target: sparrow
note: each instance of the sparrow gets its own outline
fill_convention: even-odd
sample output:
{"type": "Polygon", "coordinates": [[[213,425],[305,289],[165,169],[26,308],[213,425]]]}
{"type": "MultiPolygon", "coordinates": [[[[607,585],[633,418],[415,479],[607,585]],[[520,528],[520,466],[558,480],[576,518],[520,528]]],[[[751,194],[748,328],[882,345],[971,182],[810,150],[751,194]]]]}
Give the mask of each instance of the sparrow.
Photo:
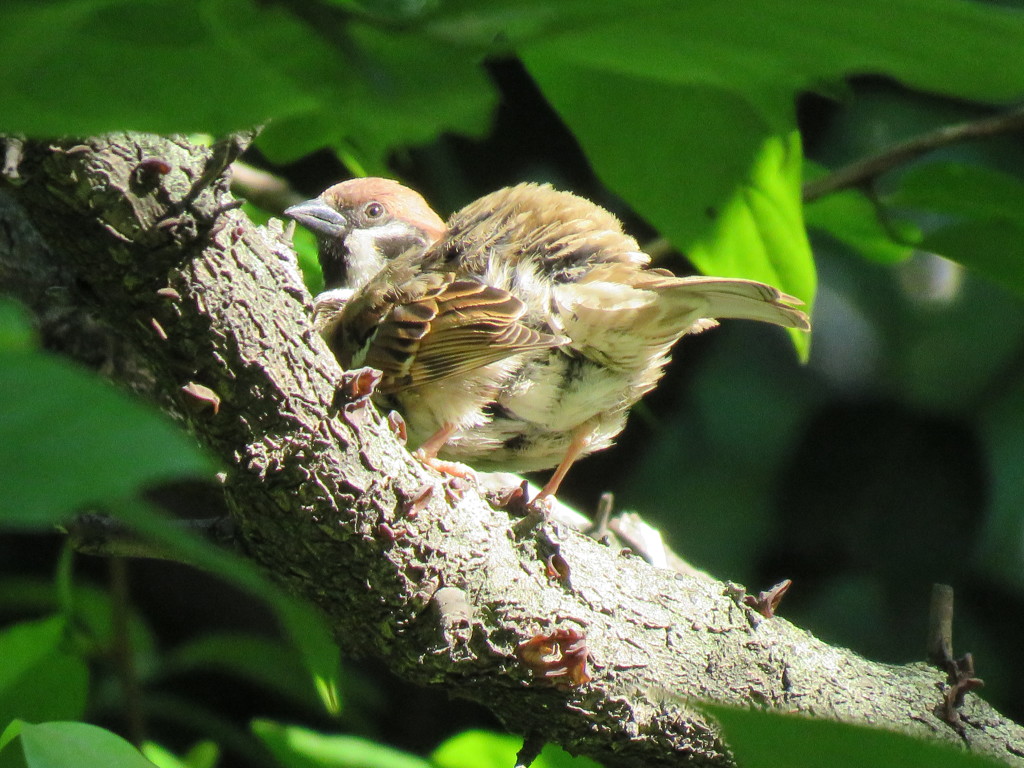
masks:
{"type": "Polygon", "coordinates": [[[588,200],[546,184],[524,183],[487,194],[443,221],[419,194],[393,180],[361,177],[332,186],[316,198],[291,207],[284,212],[316,234],[326,290],[314,300],[314,323],[343,368],[369,366],[382,372],[374,399],[380,407],[396,409],[405,419],[410,441],[423,461],[455,460],[480,470],[522,472],[556,468],[539,496],[552,496],[577,458],[609,447],[623,428],[630,408],[657,384],[677,340],[712,327],[722,318],[741,318],[809,331],[810,324],[797,299],[757,280],[677,275],[650,265],[650,259],[612,213],[588,200]]]}

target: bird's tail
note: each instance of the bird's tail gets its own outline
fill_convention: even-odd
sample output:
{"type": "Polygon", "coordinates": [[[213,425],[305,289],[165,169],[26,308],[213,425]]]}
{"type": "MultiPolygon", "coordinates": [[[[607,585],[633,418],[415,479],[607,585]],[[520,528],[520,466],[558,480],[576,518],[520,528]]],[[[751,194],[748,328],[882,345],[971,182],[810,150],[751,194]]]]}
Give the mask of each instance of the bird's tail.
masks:
{"type": "Polygon", "coordinates": [[[806,330],[810,328],[808,317],[798,306],[802,302],[766,284],[750,280],[699,276],[680,278],[659,270],[638,270],[628,265],[614,264],[597,267],[583,280],[557,287],[554,296],[562,331],[571,340],[570,348],[609,367],[622,370],[652,368],[661,364],[673,344],[683,335],[696,333],[717,325],[717,319],[746,319],[806,330]]]}
{"type": "Polygon", "coordinates": [[[745,279],[709,277],[674,278],[671,285],[665,285],[662,291],[690,311],[694,305],[702,302],[706,305],[700,312],[701,316],[710,319],[745,319],[770,323],[784,327],[810,330],[808,315],[798,308],[803,303],[798,299],[788,295],[767,284],[745,279]]]}

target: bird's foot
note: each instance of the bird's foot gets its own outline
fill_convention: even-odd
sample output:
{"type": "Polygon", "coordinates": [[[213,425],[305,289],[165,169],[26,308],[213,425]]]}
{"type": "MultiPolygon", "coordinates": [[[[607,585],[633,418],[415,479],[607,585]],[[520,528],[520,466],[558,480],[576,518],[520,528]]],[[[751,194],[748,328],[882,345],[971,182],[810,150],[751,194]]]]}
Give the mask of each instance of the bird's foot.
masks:
{"type": "Polygon", "coordinates": [[[542,519],[546,519],[550,517],[555,504],[557,503],[555,497],[550,494],[546,494],[542,492],[529,501],[526,506],[528,515],[538,516],[542,519]]]}
{"type": "Polygon", "coordinates": [[[502,509],[512,515],[521,517],[530,516],[545,519],[550,516],[553,508],[557,502],[553,495],[541,491],[530,500],[530,486],[528,481],[524,480],[519,484],[489,489],[486,495],[489,502],[495,509],[502,509]]]}
{"type": "Polygon", "coordinates": [[[440,473],[467,480],[474,482],[476,481],[476,473],[472,468],[465,464],[458,462],[439,459],[435,456],[430,455],[421,448],[413,452],[413,456],[424,465],[440,473]]]}

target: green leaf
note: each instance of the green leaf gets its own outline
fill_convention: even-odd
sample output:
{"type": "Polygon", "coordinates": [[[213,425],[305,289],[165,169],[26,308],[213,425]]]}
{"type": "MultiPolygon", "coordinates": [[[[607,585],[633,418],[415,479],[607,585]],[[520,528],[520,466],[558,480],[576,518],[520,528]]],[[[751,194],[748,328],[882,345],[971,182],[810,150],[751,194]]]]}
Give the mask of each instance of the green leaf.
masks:
{"type": "Polygon", "coordinates": [[[88,685],[88,670],[82,659],[66,650],[66,621],[60,616],[41,620],[22,622],[9,627],[0,634],[0,690],[0,726],[5,726],[16,718],[36,721],[60,718],[80,718],[84,712],[88,685]]]}
{"type": "Polygon", "coordinates": [[[1024,442],[1020,439],[1024,431],[1024,395],[1019,388],[985,410],[980,430],[990,479],[990,498],[980,539],[972,558],[980,571],[990,574],[999,583],[1011,585],[1018,590],[1024,591],[1024,571],[1021,567],[1020,541],[1024,541],[1024,485],[1020,481],[1021,468],[1024,464],[1024,442]]]}
{"type": "Polygon", "coordinates": [[[188,768],[185,762],[180,759],[169,750],[159,745],[152,742],[144,742],[140,748],[143,756],[159,768],[188,768]]]}
{"type": "MultiPolygon", "coordinates": [[[[922,235],[918,226],[894,220],[883,222],[880,218],[882,212],[861,191],[848,189],[826,195],[805,206],[804,215],[808,228],[822,230],[854,249],[864,257],[881,264],[892,264],[905,260],[914,252],[913,244],[920,242],[922,235]]],[[[804,164],[807,179],[825,174],[825,169],[808,162],[804,164]]]]}
{"type": "Polygon", "coordinates": [[[899,189],[885,199],[888,204],[944,213],[969,218],[1007,220],[1024,224],[1024,183],[1019,178],[992,168],[962,163],[928,163],[914,166],[902,176],[899,189]]]}
{"type": "Polygon", "coordinates": [[[297,702],[311,706],[320,704],[313,687],[309,685],[309,675],[294,649],[268,638],[239,633],[205,634],[175,649],[164,658],[161,675],[173,675],[191,671],[212,669],[236,676],[288,697],[297,702]]]}
{"type": "MultiPolygon", "coordinates": [[[[0,100],[5,105],[0,118],[0,130],[42,136],[67,134],[90,135],[123,128],[165,133],[201,130],[220,134],[312,108],[316,102],[264,60],[241,39],[229,33],[231,25],[223,4],[175,0],[66,0],[42,3],[31,0],[6,0],[0,7],[0,69],[5,75],[0,86],[0,100]]],[[[254,3],[231,9],[272,26],[281,12],[261,11],[254,3]]]]}
{"type": "Polygon", "coordinates": [[[28,768],[24,756],[20,746],[20,742],[15,740],[15,743],[6,748],[0,747],[0,768],[28,768]]]}
{"type": "Polygon", "coordinates": [[[6,471],[0,473],[0,498],[5,499],[5,513],[0,523],[12,527],[32,528],[52,525],[86,504],[100,503],[149,536],[256,595],[268,600],[313,677],[313,685],[330,713],[340,711],[338,650],[321,617],[310,607],[282,593],[250,564],[174,527],[150,507],[130,497],[145,485],[187,474],[210,474],[214,466],[182,431],[161,416],[114,389],[93,375],[41,352],[0,351],[0,459],[6,471]]]}
{"type": "Polygon", "coordinates": [[[209,741],[202,741],[192,747],[184,757],[180,758],[162,746],[153,742],[146,742],[140,747],[144,756],[159,768],[214,768],[220,756],[220,750],[216,743],[209,741]]]}
{"type": "MultiPolygon", "coordinates": [[[[723,208],[709,236],[697,241],[688,253],[689,258],[705,273],[762,280],[804,300],[810,313],[816,287],[816,276],[812,254],[803,223],[800,198],[801,157],[799,133],[794,132],[784,139],[773,137],[767,141],[752,171],[751,178],[723,208]]],[[[791,336],[802,358],[806,359],[810,340],[806,333],[791,330],[791,336]]]]}
{"type": "Polygon", "coordinates": [[[748,172],[759,148],[773,128],[744,97],[714,84],[668,80],[633,71],[605,70],[575,54],[575,43],[566,40],[566,46],[529,48],[521,52],[529,71],[582,146],[600,178],[683,250],[709,227],[715,215],[748,172]]]}
{"type": "Polygon", "coordinates": [[[312,606],[277,591],[269,592],[264,591],[264,595],[273,607],[284,632],[299,652],[308,670],[312,676],[315,689],[328,712],[336,716],[342,709],[341,691],[339,686],[340,670],[340,653],[324,619],[312,606]]]}
{"type": "Polygon", "coordinates": [[[277,5],[243,0],[72,0],[42,4],[29,0],[9,0],[0,7],[0,69],[6,74],[0,88],[0,130],[39,136],[62,134],[86,135],[127,128],[163,133],[202,131],[217,134],[270,122],[258,144],[276,160],[290,159],[322,147],[354,147],[372,171],[380,172],[392,147],[428,142],[445,130],[477,135],[486,129],[497,97],[479,62],[481,49],[432,40],[420,34],[360,21],[342,12],[319,14],[315,22],[277,5]]]}
{"type": "MultiPolygon", "coordinates": [[[[715,83],[703,83],[665,70],[643,71],[633,64],[616,67],[576,48],[575,42],[558,38],[565,46],[543,45],[524,49],[524,61],[550,101],[571,126],[604,182],[626,199],[707,274],[761,279],[808,302],[812,302],[816,283],[813,262],[802,221],[800,196],[801,154],[798,135],[792,131],[785,140],[770,136],[773,126],[750,100],[715,83]]],[[[808,337],[794,333],[794,341],[805,355],[808,337]]]]}
{"type": "Polygon", "coordinates": [[[387,174],[386,155],[395,147],[425,143],[448,131],[477,136],[487,129],[497,96],[481,65],[479,49],[432,40],[414,31],[381,27],[353,20],[327,40],[303,27],[286,31],[293,45],[282,45],[278,29],[267,31],[253,30],[249,43],[264,48],[267,58],[286,71],[296,84],[316,100],[316,106],[306,112],[270,123],[257,142],[260,149],[277,162],[286,161],[326,146],[356,157],[370,174],[387,174]]]}
{"type": "Polygon", "coordinates": [[[414,755],[359,737],[340,735],[327,735],[295,726],[285,726],[266,720],[255,720],[252,724],[253,731],[268,747],[281,764],[287,768],[431,768],[430,763],[414,755]]]}
{"type": "Polygon", "coordinates": [[[712,716],[722,727],[726,741],[736,758],[738,764],[746,768],[819,768],[824,765],[840,768],[847,766],[861,768],[991,768],[1002,764],[945,744],[916,739],[907,735],[875,728],[851,725],[828,720],[700,703],[698,707],[712,716]]]}
{"type": "MultiPolygon", "coordinates": [[[[516,764],[516,757],[523,743],[522,737],[480,730],[468,730],[451,737],[440,745],[431,756],[431,761],[435,768],[507,768],[516,764]]],[[[599,768],[598,764],[588,758],[571,756],[555,744],[547,744],[532,764],[532,768],[599,768]]]]}
{"type": "Polygon", "coordinates": [[[35,334],[31,326],[27,311],[18,303],[4,297],[0,296],[0,354],[7,352],[23,352],[36,348],[37,342],[35,334]]]}
{"type": "Polygon", "coordinates": [[[297,650],[312,679],[312,684],[329,714],[340,713],[342,704],[338,681],[340,676],[340,658],[339,651],[321,614],[312,606],[287,594],[265,577],[251,561],[239,557],[189,533],[159,515],[148,505],[137,500],[128,500],[115,507],[117,515],[141,532],[167,547],[185,561],[209,571],[244,590],[265,600],[274,612],[283,632],[297,650]]]}
{"type": "Polygon", "coordinates": [[[620,2],[606,2],[591,0],[561,0],[557,3],[544,0],[446,0],[433,12],[425,17],[424,31],[431,38],[490,49],[503,43],[518,44],[531,41],[549,33],[570,29],[621,16],[624,5],[620,2]]]}
{"type": "Polygon", "coordinates": [[[888,204],[946,216],[945,221],[924,236],[919,247],[947,257],[1019,293],[1024,293],[1024,182],[1014,176],[986,167],[956,163],[928,163],[911,168],[902,178],[900,188],[885,200],[888,204]]]}
{"type": "Polygon", "coordinates": [[[1001,101],[1018,99],[1024,76],[1024,58],[1016,54],[1024,45],[1024,12],[956,0],[870,0],[840,5],[826,0],[796,0],[782,4],[768,0],[752,0],[739,5],[703,0],[669,3],[639,0],[617,3],[595,2],[595,20],[518,42],[518,49],[529,71],[579,141],[598,175],[684,251],[712,225],[713,213],[724,209],[771,136],[786,134],[795,127],[794,100],[801,91],[836,92],[850,74],[885,74],[914,87],[966,99],[1001,101]],[[619,14],[609,18],[608,9],[618,6],[619,14]]]}
{"type": "Polygon", "coordinates": [[[5,502],[1,526],[21,528],[41,528],[53,525],[81,507],[131,495],[146,485],[182,476],[212,473],[214,466],[183,431],[166,418],[100,380],[97,376],[45,353],[20,351],[0,351],[0,467],[0,496],[5,502]]]}
{"type": "MultiPolygon", "coordinates": [[[[62,553],[62,562],[58,569],[58,582],[67,581],[55,585],[52,580],[29,577],[8,577],[0,580],[0,611],[8,614],[37,615],[48,612],[59,611],[74,630],[75,647],[84,655],[104,653],[113,641],[111,596],[107,592],[82,581],[73,584],[68,580],[65,563],[71,558],[62,553]]],[[[134,612],[129,615],[129,630],[132,648],[140,665],[144,666],[155,656],[154,639],[145,622],[134,612]]],[[[74,719],[74,715],[62,714],[61,719],[74,719]]],[[[58,719],[55,715],[43,719],[58,719]]]]}
{"type": "Polygon", "coordinates": [[[220,750],[216,743],[209,741],[196,743],[185,756],[184,761],[187,768],[214,768],[219,758],[220,750]]]}
{"type": "MultiPolygon", "coordinates": [[[[114,733],[90,724],[75,722],[51,722],[36,724],[21,722],[18,737],[28,768],[141,768],[153,768],[153,763],[147,760],[129,743],[114,733]]],[[[13,743],[6,748],[13,748],[13,743]]]]}
{"type": "Polygon", "coordinates": [[[939,228],[924,237],[919,247],[924,250],[943,255],[996,282],[1020,294],[1024,293],[1024,224],[1007,220],[991,220],[987,221],[968,221],[939,228]]]}
{"type": "Polygon", "coordinates": [[[63,617],[57,616],[41,620],[19,623],[4,630],[0,635],[0,657],[5,661],[0,667],[0,691],[5,690],[28,670],[35,666],[58,647],[64,636],[65,624],[63,617]]]}
{"type": "MultiPolygon", "coordinates": [[[[516,757],[523,743],[522,737],[480,730],[470,730],[452,736],[437,747],[431,756],[432,763],[438,768],[504,768],[516,764],[516,757]]],[[[540,767],[540,758],[532,764],[536,768],[540,767]]]]}

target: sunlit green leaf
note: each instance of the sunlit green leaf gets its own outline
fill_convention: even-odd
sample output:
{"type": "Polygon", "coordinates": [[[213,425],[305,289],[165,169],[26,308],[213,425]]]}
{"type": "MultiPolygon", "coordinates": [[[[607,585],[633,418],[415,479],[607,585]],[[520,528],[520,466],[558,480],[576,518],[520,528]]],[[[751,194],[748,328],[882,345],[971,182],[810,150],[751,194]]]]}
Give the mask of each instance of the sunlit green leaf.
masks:
{"type": "Polygon", "coordinates": [[[550,102],[570,127],[601,179],[684,251],[695,238],[708,230],[717,212],[747,174],[760,145],[772,132],[772,126],[743,97],[713,84],[659,79],[639,71],[606,70],[573,54],[577,43],[567,40],[566,45],[524,50],[524,60],[550,102]]]}
{"type": "Polygon", "coordinates": [[[359,737],[343,735],[327,735],[296,726],[285,726],[266,720],[257,720],[252,723],[253,731],[270,749],[279,762],[286,768],[432,768],[430,763],[414,755],[359,737]]]}
{"type": "Polygon", "coordinates": [[[140,748],[143,756],[159,768],[188,768],[185,762],[180,759],[169,750],[159,745],[152,742],[144,742],[140,748]]]}
{"type": "Polygon", "coordinates": [[[144,756],[159,768],[215,768],[220,755],[220,750],[214,742],[204,741],[197,744],[190,749],[187,754],[180,758],[164,747],[153,742],[146,742],[140,747],[144,756]]]}
{"type": "MultiPolygon", "coordinates": [[[[522,737],[480,730],[469,730],[455,735],[440,744],[431,756],[431,761],[435,768],[507,768],[516,764],[517,755],[523,744],[522,737]]],[[[587,758],[572,756],[554,744],[547,744],[532,764],[532,768],[599,768],[597,763],[587,758]]]]}
{"type": "MultiPolygon", "coordinates": [[[[773,138],[766,142],[749,180],[721,211],[709,236],[694,243],[687,255],[704,273],[759,279],[803,300],[810,312],[816,287],[816,277],[813,258],[803,223],[800,198],[801,158],[799,134],[794,133],[785,139],[773,138]]],[[[807,354],[809,339],[806,333],[792,330],[792,337],[803,358],[807,354]]]]}
{"type": "MultiPolygon", "coordinates": [[[[621,16],[604,16],[608,3],[596,3],[595,22],[568,26],[519,42],[518,49],[532,76],[573,132],[601,178],[685,252],[710,227],[744,181],[768,137],[786,133],[795,126],[794,103],[797,94],[808,89],[833,93],[845,75],[882,72],[915,87],[970,99],[1005,101],[1018,98],[1024,77],[1024,60],[1014,53],[1024,45],[1024,13],[960,0],[878,0],[840,5],[822,0],[800,0],[783,4],[761,0],[736,5],[711,2],[666,3],[637,1],[619,5],[621,16]],[[972,55],[947,55],[970,48],[972,55]]],[[[494,16],[505,6],[493,2],[486,6],[494,16]]]]}

